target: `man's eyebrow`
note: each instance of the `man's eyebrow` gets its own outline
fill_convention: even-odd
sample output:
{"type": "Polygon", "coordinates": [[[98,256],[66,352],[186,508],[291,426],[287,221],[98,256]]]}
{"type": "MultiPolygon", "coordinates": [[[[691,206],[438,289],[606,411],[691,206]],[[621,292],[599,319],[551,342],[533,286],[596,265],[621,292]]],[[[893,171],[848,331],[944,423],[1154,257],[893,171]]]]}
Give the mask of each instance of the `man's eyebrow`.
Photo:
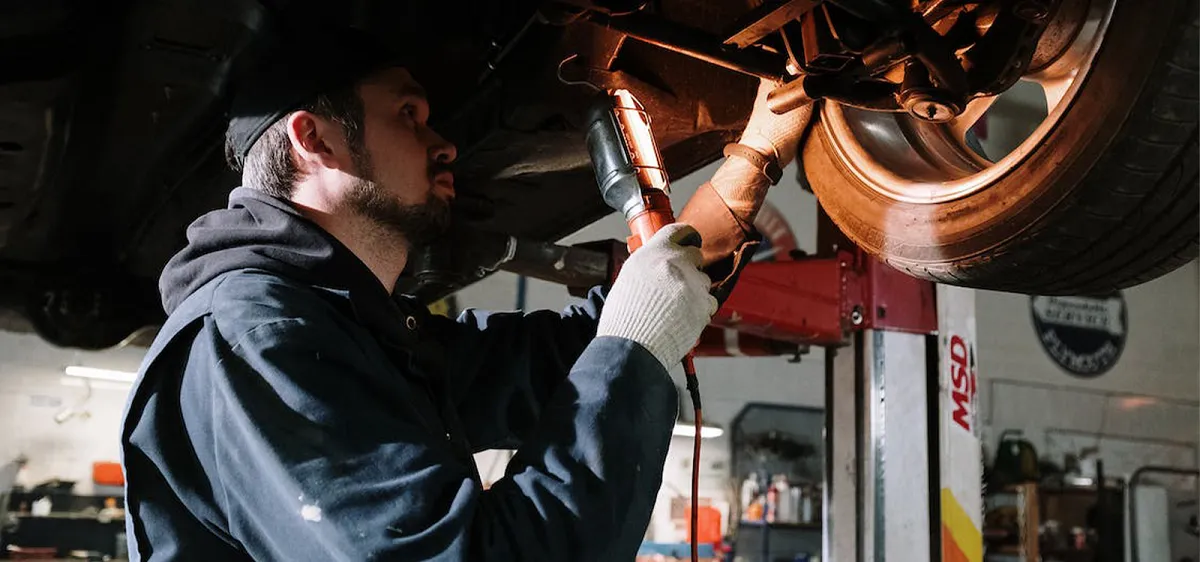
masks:
{"type": "Polygon", "coordinates": [[[406,84],[402,86],[394,86],[390,88],[392,94],[399,98],[410,96],[414,96],[427,99],[427,94],[425,89],[419,85],[413,84],[406,84]]]}

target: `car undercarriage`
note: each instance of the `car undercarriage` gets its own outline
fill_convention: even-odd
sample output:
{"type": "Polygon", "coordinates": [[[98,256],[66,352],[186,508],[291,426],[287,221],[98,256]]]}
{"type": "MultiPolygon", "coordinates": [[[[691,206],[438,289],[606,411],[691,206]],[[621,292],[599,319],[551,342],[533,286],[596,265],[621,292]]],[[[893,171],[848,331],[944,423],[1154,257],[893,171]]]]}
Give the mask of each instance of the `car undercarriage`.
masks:
{"type": "MultiPolygon", "coordinates": [[[[406,66],[430,93],[433,127],[459,147],[455,233],[412,261],[400,288],[432,300],[492,272],[507,240],[529,241],[523,260],[557,261],[563,252],[551,243],[611,212],[598,195],[580,128],[589,98],[580,82],[634,91],[649,112],[669,173],[678,178],[719,158],[723,146],[740,134],[760,77],[777,81],[771,108],[782,113],[810,103],[823,103],[823,124],[817,126],[803,161],[822,204],[834,201],[811,171],[838,159],[818,154],[821,145],[844,151],[846,134],[891,128],[927,159],[918,165],[877,151],[860,133],[859,151],[890,171],[911,169],[914,187],[883,194],[902,203],[954,205],[987,191],[965,179],[984,176],[993,164],[963,142],[947,143],[933,131],[964,135],[994,97],[1024,77],[1039,76],[1070,106],[1082,82],[1054,72],[1060,66],[1107,65],[1098,47],[1115,10],[1133,10],[1119,0],[803,0],[752,2],[699,0],[597,0],[444,2],[188,0],[93,3],[49,1],[0,7],[0,49],[12,55],[0,60],[0,307],[2,328],[36,332],[57,345],[88,348],[110,347],[163,318],[155,284],[163,263],[184,244],[184,227],[204,211],[221,206],[239,179],[224,163],[222,143],[230,93],[279,32],[313,32],[330,23],[363,28],[404,55],[406,66]],[[968,185],[914,203],[912,193],[934,185],[968,185]]],[[[849,215],[830,212],[859,244],[909,274],[960,284],[1005,290],[1063,292],[1094,287],[1051,278],[1036,286],[1008,281],[980,248],[1019,254],[1013,230],[964,235],[963,258],[935,260],[897,250],[902,243],[870,245],[871,235],[856,236],[849,215]]],[[[1121,285],[1186,262],[1195,256],[1195,230],[1163,234],[1174,261],[1139,264],[1121,285]]],[[[1194,101],[1178,116],[1186,130],[1169,140],[1183,147],[1195,136],[1194,101]]],[[[1194,154],[1184,170],[1175,200],[1195,199],[1194,154]]],[[[1066,191],[1042,202],[1041,217],[1071,196],[1066,191]]],[[[1104,129],[1116,147],[1127,129],[1115,121],[1104,129]]],[[[853,170],[863,185],[871,184],[867,166],[853,170]]],[[[537,271],[537,262],[515,265],[537,271]]]]}

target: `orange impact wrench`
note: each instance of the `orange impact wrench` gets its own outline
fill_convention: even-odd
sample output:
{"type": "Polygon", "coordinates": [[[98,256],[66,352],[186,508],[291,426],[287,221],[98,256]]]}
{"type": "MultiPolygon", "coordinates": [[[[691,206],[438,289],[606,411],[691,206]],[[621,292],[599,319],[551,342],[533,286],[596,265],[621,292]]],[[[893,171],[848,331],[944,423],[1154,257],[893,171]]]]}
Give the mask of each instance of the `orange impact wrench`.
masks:
{"type": "MultiPolygon", "coordinates": [[[[608,205],[623,213],[632,232],[626,243],[631,254],[662,227],[675,222],[669,195],[669,180],[650,127],[650,119],[644,108],[632,93],[624,89],[617,89],[600,95],[589,109],[586,138],[590,156],[602,196],[608,205]]],[[[695,426],[690,529],[692,562],[698,561],[697,525],[698,501],[698,478],[701,436],[701,406],[698,384],[692,354],[688,353],[682,361],[686,380],[694,411],[695,426]]],[[[693,236],[679,242],[684,245],[700,246],[699,236],[693,236]]]]}

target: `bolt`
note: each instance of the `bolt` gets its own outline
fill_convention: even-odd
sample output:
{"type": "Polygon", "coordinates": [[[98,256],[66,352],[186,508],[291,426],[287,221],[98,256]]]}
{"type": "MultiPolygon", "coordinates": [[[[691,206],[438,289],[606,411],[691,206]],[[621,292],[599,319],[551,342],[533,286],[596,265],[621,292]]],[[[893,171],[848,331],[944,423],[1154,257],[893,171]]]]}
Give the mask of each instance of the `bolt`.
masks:
{"type": "Polygon", "coordinates": [[[853,325],[857,326],[862,324],[864,320],[863,313],[861,307],[857,306],[852,310],[851,317],[851,321],[853,325]]]}
{"type": "Polygon", "coordinates": [[[961,111],[958,105],[939,96],[937,92],[928,90],[914,90],[906,93],[903,100],[906,110],[913,116],[923,121],[938,123],[947,122],[954,119],[961,111]]]}
{"type": "Polygon", "coordinates": [[[919,102],[910,108],[910,112],[916,117],[922,120],[932,122],[945,122],[951,120],[955,117],[955,113],[951,107],[937,101],[930,100],[919,102]]]}
{"type": "Polygon", "coordinates": [[[1047,18],[1050,13],[1049,7],[1046,3],[1036,0],[1024,0],[1017,3],[1013,9],[1015,15],[1028,21],[1041,21],[1047,18]]]}

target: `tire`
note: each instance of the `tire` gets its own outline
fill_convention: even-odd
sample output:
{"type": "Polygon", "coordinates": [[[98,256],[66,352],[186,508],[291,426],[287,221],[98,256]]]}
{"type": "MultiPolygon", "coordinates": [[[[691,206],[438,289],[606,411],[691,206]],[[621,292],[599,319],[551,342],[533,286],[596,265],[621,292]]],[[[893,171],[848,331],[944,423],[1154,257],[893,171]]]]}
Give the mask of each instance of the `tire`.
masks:
{"type": "Polygon", "coordinates": [[[888,196],[864,183],[835,146],[826,105],[803,150],[803,164],[809,181],[824,210],[852,241],[895,267],[920,278],[977,288],[1036,294],[1100,294],[1142,283],[1170,272],[1197,257],[1200,234],[1197,167],[1198,89],[1198,52],[1197,3],[1193,0],[1148,4],[1135,0],[1116,0],[1107,31],[1077,94],[1042,142],[1024,155],[1024,159],[980,189],[953,200],[923,203],[888,196]]]}

